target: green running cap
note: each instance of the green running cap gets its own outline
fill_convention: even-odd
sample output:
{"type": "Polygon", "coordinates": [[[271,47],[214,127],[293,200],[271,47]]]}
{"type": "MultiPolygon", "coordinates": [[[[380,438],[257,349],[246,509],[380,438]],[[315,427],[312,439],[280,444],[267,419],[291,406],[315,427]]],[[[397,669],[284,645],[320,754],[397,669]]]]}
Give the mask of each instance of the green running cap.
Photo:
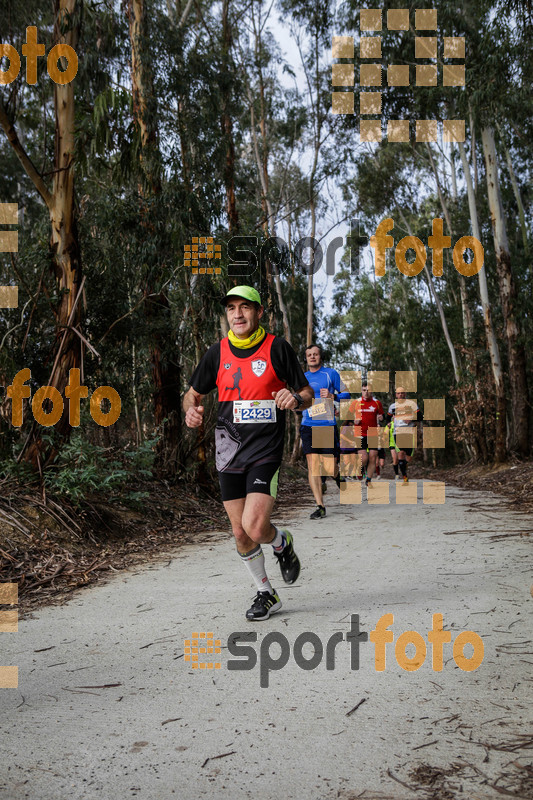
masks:
{"type": "Polygon", "coordinates": [[[223,299],[224,306],[225,304],[226,306],[230,297],[239,297],[261,305],[261,299],[259,293],[255,288],[245,285],[242,285],[231,288],[223,299]]]}

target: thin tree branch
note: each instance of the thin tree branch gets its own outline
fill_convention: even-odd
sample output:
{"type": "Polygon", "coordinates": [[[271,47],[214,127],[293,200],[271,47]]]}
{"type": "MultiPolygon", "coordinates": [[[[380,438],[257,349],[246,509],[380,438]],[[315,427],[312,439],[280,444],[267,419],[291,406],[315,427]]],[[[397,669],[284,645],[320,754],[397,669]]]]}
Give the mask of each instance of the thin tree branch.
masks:
{"type": "Polygon", "coordinates": [[[70,325],[66,326],[61,326],[66,330],[70,330],[79,336],[81,340],[85,343],[89,350],[101,361],[101,356],[96,350],[81,333],[78,329],[70,325]]]}
{"type": "Polygon", "coordinates": [[[11,328],[6,331],[0,343],[0,350],[3,348],[6,338],[14,331],[23,325],[23,321],[24,313],[27,307],[31,301],[30,297],[22,308],[20,322],[16,324],[11,328]]]}
{"type": "Polygon", "coordinates": [[[3,129],[12,148],[19,159],[26,173],[33,183],[49,210],[51,210],[53,202],[53,197],[43,181],[42,177],[33,163],[27,154],[19,139],[13,124],[10,121],[0,99],[0,125],[3,129]]]}

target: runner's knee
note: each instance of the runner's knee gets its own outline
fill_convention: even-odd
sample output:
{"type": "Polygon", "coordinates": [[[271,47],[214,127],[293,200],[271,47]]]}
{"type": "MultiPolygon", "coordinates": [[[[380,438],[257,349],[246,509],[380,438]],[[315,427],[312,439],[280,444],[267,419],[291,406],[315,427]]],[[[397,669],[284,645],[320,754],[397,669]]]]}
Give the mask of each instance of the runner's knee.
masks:
{"type": "Polygon", "coordinates": [[[254,512],[246,515],[246,511],[243,515],[242,524],[244,535],[255,542],[261,542],[269,532],[271,523],[270,522],[270,514],[266,520],[256,513],[254,512]]]}
{"type": "Polygon", "coordinates": [[[252,521],[248,526],[245,531],[245,535],[250,539],[255,542],[262,542],[263,539],[268,532],[270,526],[270,522],[268,525],[261,525],[256,521],[252,521]]]}
{"type": "Polygon", "coordinates": [[[233,534],[235,538],[236,542],[237,549],[239,553],[246,553],[250,548],[250,538],[242,526],[233,526],[233,534]]]}

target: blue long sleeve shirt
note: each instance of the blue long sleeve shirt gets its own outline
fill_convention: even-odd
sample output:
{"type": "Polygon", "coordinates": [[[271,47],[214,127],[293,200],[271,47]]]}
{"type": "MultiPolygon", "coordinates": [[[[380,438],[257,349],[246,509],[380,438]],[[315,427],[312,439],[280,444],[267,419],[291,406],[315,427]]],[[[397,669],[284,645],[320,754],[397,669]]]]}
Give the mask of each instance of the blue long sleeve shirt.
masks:
{"type": "Polygon", "coordinates": [[[314,405],[324,402],[326,406],[326,412],[312,417],[307,409],[303,411],[302,420],[302,425],[307,426],[316,426],[335,425],[335,418],[334,414],[333,401],[329,400],[321,401],[320,396],[320,389],[325,388],[331,393],[335,395],[335,399],[340,399],[349,398],[350,394],[346,391],[339,374],[335,369],[321,366],[319,370],[305,372],[305,376],[314,392],[315,401],[314,405]]]}

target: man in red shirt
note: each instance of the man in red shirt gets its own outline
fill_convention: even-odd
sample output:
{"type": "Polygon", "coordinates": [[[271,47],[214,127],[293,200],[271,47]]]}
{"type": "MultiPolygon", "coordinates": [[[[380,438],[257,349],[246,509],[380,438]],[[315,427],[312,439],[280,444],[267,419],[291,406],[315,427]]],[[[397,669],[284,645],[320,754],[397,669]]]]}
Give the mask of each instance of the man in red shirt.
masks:
{"type": "Polygon", "coordinates": [[[353,406],[355,427],[360,426],[359,430],[356,429],[356,435],[360,433],[361,437],[361,446],[359,450],[362,468],[366,468],[367,475],[366,482],[367,487],[371,484],[371,480],[375,470],[378,452],[378,447],[377,442],[368,443],[368,432],[369,428],[377,428],[379,424],[383,419],[384,412],[381,402],[377,399],[373,397],[372,392],[365,381],[362,385],[362,397],[354,402],[353,406]]]}
{"type": "Polygon", "coordinates": [[[301,564],[294,550],[292,533],[272,524],[270,519],[276,496],[285,435],[285,418],[287,410],[305,409],[311,405],[314,394],[305,377],[295,352],[286,340],[266,332],[260,323],[264,310],[259,293],[253,287],[242,285],[230,289],[223,300],[230,330],[228,335],[210,348],[201,360],[190,379],[190,387],[183,399],[186,426],[198,428],[204,420],[203,397],[216,388],[218,393],[218,412],[215,433],[216,468],[218,472],[223,503],[231,524],[240,557],[259,590],[252,606],[245,614],[249,621],[265,620],[283,607],[280,598],[268,579],[261,545],[269,543],[279,564],[283,580],[290,585],[298,579],[301,564]]]}

